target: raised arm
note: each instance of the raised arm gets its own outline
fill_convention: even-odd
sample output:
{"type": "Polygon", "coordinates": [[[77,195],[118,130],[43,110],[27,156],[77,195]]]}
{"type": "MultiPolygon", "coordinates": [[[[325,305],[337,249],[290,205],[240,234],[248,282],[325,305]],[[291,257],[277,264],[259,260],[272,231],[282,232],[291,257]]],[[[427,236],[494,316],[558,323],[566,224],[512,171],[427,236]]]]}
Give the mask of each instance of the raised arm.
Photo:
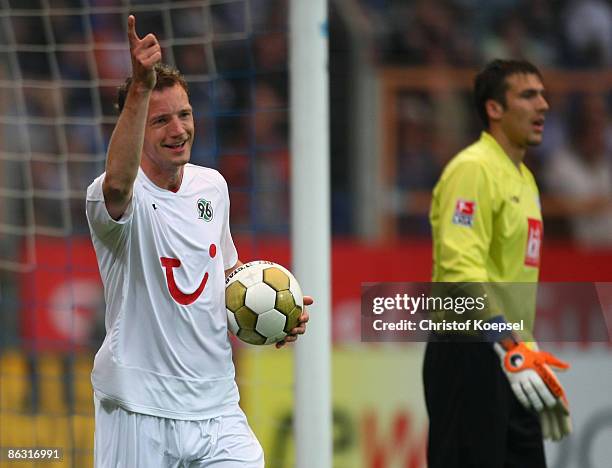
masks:
{"type": "Polygon", "coordinates": [[[149,103],[151,93],[156,83],[155,64],[161,61],[161,48],[155,36],[150,33],[140,40],[135,29],[135,17],[131,15],[128,18],[128,36],[132,66],[132,82],[126,97],[125,103],[110,140],[106,165],[106,174],[103,185],[103,191],[106,207],[110,215],[115,219],[121,218],[131,199],[133,191],[133,185],[137,175],[140,162],[149,103]]]}

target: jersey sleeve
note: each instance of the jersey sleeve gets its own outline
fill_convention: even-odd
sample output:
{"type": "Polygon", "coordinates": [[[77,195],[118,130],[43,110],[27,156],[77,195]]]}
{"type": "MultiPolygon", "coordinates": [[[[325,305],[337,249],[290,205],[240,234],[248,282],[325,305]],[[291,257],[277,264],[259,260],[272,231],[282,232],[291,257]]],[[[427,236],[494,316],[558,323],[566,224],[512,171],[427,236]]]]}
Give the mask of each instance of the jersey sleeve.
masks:
{"type": "Polygon", "coordinates": [[[448,294],[452,296],[483,298],[486,304],[484,309],[471,315],[471,318],[487,320],[504,316],[500,300],[496,291],[492,286],[487,270],[487,262],[491,242],[495,212],[495,203],[494,188],[484,167],[479,163],[468,161],[456,165],[436,188],[434,194],[434,208],[432,212],[432,224],[437,224],[436,261],[436,268],[443,272],[438,280],[446,282],[448,294]]]}
{"type": "Polygon", "coordinates": [[[118,220],[114,220],[107,211],[102,188],[105,174],[102,174],[88,187],[86,199],[86,215],[91,233],[96,236],[112,249],[116,247],[125,240],[132,220],[137,196],[135,188],[132,197],[122,217],[118,220]]]}
{"type": "Polygon", "coordinates": [[[484,168],[476,162],[467,161],[456,165],[442,179],[434,191],[434,206],[432,210],[432,223],[436,240],[436,267],[440,270],[442,281],[453,282],[485,282],[489,280],[487,272],[486,263],[491,242],[493,220],[491,188],[484,168]]]}
{"type": "Polygon", "coordinates": [[[224,271],[234,266],[238,260],[238,254],[231,235],[229,219],[230,207],[230,203],[228,187],[225,179],[221,176],[222,184],[222,192],[225,199],[226,200],[223,224],[221,236],[221,246],[224,262],[224,271]]]}

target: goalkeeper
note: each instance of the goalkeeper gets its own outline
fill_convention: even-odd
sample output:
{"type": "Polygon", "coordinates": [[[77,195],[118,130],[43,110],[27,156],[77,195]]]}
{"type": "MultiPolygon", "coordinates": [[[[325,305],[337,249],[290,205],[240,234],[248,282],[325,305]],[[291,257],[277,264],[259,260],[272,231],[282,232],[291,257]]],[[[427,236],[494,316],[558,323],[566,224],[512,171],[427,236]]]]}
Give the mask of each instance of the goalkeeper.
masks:
{"type": "MultiPolygon", "coordinates": [[[[189,164],[194,134],[194,119],[184,79],[175,69],[161,64],[161,48],[153,33],[141,38],[136,34],[134,16],[128,18],[128,36],[132,65],[132,75],[119,90],[118,105],[121,112],[110,141],[105,172],[88,187],[86,213],[105,291],[107,335],[95,358],[92,379],[94,390],[95,416],[94,458],[96,467],[157,467],[264,468],[262,449],[238,404],[239,398],[227,329],[224,295],[225,276],[240,264],[229,228],[229,198],[226,182],[217,171],[189,164]]],[[[295,341],[305,330],[308,314],[304,311],[286,341],[295,341]]],[[[306,305],[313,299],[305,297],[306,305]]]]}
{"type": "MultiPolygon", "coordinates": [[[[542,223],[538,190],[532,175],[523,163],[526,149],[541,142],[547,108],[540,71],[529,62],[496,60],[487,65],[475,78],[474,95],[477,110],[485,128],[478,140],[455,156],[446,167],[434,190],[430,218],[433,238],[434,282],[452,283],[455,294],[483,294],[493,283],[495,289],[503,289],[502,283],[530,283],[534,292],[539,272],[542,223]]],[[[569,366],[547,353],[538,351],[534,343],[522,341],[517,334],[506,332],[488,332],[480,337],[464,334],[433,334],[427,345],[423,367],[424,390],[429,422],[428,462],[430,468],[477,467],[546,467],[542,437],[559,440],[571,432],[569,411],[565,394],[551,367],[564,368],[569,366]]],[[[485,318],[493,322],[503,323],[510,317],[491,300],[485,318]]],[[[535,311],[535,293],[526,310],[519,311],[531,325],[535,311]]]]}

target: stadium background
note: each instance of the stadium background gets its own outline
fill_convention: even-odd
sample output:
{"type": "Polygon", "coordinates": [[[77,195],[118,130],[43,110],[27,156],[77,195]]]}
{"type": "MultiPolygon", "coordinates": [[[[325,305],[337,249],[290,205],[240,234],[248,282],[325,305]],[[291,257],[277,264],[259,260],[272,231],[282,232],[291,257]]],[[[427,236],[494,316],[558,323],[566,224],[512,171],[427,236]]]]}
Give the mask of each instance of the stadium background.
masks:
{"type": "MultiPolygon", "coordinates": [[[[612,281],[612,124],[611,120],[612,2],[600,0],[488,0],[404,1],[382,0],[330,0],[329,16],[332,203],[334,467],[424,466],[426,423],[420,387],[421,346],[360,343],[359,298],[361,281],[428,281],[430,270],[430,247],[426,217],[431,187],[447,159],[479,133],[469,98],[472,73],[491,57],[528,57],[543,69],[551,106],[543,144],[527,156],[541,187],[546,230],[541,278],[547,281],[612,281]]],[[[193,162],[218,168],[228,180],[232,205],[232,229],[242,259],[267,258],[290,266],[289,211],[287,0],[159,1],[86,0],[1,0],[0,9],[0,446],[56,446],[65,448],[64,466],[91,466],[93,422],[89,375],[93,355],[103,336],[103,305],[98,274],[84,219],[84,188],[103,169],[105,148],[116,117],[113,107],[114,89],[130,70],[124,29],[128,11],[136,14],[139,33],[155,32],[163,45],[165,60],[176,64],[188,77],[197,125],[193,162]]],[[[560,445],[548,446],[552,467],[607,467],[612,456],[611,343],[593,342],[599,331],[589,328],[589,314],[579,309],[566,310],[555,300],[549,306],[557,320],[582,331],[575,342],[548,344],[574,365],[563,377],[574,412],[576,432],[560,445]]],[[[269,467],[292,466],[291,406],[292,350],[259,350],[236,345],[236,365],[244,407],[265,448],[269,467]]]]}

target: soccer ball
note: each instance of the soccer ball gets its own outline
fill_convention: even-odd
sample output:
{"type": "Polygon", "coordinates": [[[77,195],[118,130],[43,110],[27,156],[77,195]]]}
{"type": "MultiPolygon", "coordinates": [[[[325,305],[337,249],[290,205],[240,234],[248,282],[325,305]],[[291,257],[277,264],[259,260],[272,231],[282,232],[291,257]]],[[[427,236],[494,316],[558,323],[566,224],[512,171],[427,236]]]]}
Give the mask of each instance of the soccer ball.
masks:
{"type": "Polygon", "coordinates": [[[247,263],[234,270],[226,279],[225,298],[229,330],[244,342],[255,345],[272,344],[284,339],[292,328],[296,327],[303,308],[303,297],[301,289],[295,277],[285,268],[275,263],[268,261],[260,260],[247,263]]]}

